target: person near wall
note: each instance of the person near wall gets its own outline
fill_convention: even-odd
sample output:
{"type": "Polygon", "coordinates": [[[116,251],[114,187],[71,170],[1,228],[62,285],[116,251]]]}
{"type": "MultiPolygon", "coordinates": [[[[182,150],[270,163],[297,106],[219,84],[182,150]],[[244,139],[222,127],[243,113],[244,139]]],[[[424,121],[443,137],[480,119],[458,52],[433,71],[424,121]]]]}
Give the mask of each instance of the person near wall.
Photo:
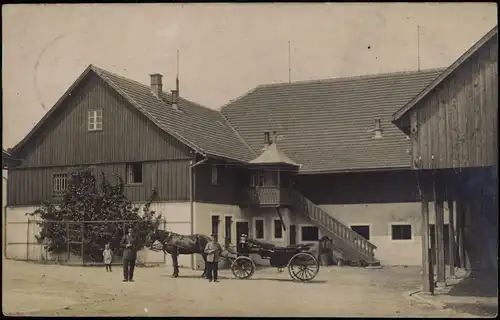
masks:
{"type": "Polygon", "coordinates": [[[207,243],[206,247],[205,247],[204,251],[207,255],[207,259],[206,259],[208,267],[208,278],[209,282],[218,282],[218,262],[222,252],[222,248],[217,241],[217,235],[211,234],[212,241],[207,243]]]}
{"type": "Polygon", "coordinates": [[[133,233],[132,228],[128,228],[128,233],[122,239],[120,243],[123,250],[123,273],[124,277],[123,282],[133,282],[134,271],[137,255],[137,237],[133,233]]]}
{"type": "Polygon", "coordinates": [[[105,246],[105,248],[103,251],[103,261],[105,265],[107,273],[108,272],[112,272],[111,266],[113,257],[113,253],[110,247],[110,245],[108,242],[105,246]]]}

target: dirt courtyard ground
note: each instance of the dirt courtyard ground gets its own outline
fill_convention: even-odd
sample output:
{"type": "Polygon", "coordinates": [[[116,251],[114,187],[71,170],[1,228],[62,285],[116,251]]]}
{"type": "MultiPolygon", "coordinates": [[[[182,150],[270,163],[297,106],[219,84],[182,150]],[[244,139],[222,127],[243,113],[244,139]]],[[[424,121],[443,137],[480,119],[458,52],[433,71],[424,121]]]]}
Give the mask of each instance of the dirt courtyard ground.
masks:
{"type": "Polygon", "coordinates": [[[135,283],[122,283],[122,268],[115,266],[112,273],[106,273],[104,268],[94,268],[42,265],[3,259],[3,284],[2,305],[3,313],[8,315],[121,316],[345,316],[448,317],[470,317],[470,315],[449,310],[438,310],[422,305],[412,305],[403,293],[416,288],[420,281],[419,268],[386,268],[373,270],[347,267],[324,267],[312,283],[296,283],[291,281],[287,271],[278,274],[276,269],[259,269],[250,280],[235,280],[229,270],[221,270],[220,283],[210,283],[199,278],[200,272],[181,268],[181,278],[170,279],[171,269],[166,267],[136,269],[135,283]]]}

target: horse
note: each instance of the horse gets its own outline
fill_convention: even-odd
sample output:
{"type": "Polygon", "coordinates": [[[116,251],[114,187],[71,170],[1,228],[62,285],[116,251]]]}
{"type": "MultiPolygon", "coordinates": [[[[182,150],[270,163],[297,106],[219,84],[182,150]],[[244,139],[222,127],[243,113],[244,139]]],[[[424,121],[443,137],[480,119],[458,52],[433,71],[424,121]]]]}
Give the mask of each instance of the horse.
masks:
{"type": "Polygon", "coordinates": [[[172,232],[161,230],[155,230],[148,234],[146,241],[146,247],[153,248],[161,244],[161,249],[163,252],[171,255],[174,269],[172,276],[173,278],[177,278],[179,274],[178,255],[199,254],[201,255],[205,263],[205,267],[201,277],[206,278],[208,273],[207,268],[207,256],[204,252],[206,244],[211,241],[210,237],[200,234],[186,235],[182,235],[172,232]]]}

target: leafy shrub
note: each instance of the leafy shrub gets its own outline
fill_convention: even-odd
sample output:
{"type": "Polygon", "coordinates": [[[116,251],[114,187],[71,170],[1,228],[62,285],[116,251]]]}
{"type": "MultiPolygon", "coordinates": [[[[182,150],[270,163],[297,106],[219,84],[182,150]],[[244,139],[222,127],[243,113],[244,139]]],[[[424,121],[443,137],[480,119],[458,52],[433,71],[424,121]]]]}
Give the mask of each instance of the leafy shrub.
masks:
{"type": "Polygon", "coordinates": [[[41,219],[38,223],[41,228],[40,232],[36,237],[39,243],[45,243],[45,249],[54,254],[67,252],[68,240],[70,244],[70,252],[81,257],[81,244],[83,232],[84,253],[84,261],[102,261],[102,251],[106,243],[110,243],[115,255],[121,255],[122,250],[119,245],[121,239],[129,227],[133,229],[138,237],[139,250],[143,248],[147,234],[151,231],[157,229],[162,221],[162,217],[149,209],[156,195],[156,190],[153,190],[151,196],[142,209],[142,217],[140,213],[140,206],[134,204],[124,196],[124,182],[120,176],[116,176],[118,182],[112,185],[102,172],[100,186],[96,186],[97,182],[92,170],[85,168],[80,168],[70,172],[68,179],[68,186],[59,204],[55,204],[49,201],[43,201],[41,207],[32,213],[26,213],[30,216],[37,216],[41,219]],[[104,222],[88,223],[74,223],[78,221],[111,221],[108,223],[104,222]],[[118,220],[135,220],[130,223],[123,223],[111,222],[118,220]],[[72,221],[68,225],[65,221],[72,221]]]}

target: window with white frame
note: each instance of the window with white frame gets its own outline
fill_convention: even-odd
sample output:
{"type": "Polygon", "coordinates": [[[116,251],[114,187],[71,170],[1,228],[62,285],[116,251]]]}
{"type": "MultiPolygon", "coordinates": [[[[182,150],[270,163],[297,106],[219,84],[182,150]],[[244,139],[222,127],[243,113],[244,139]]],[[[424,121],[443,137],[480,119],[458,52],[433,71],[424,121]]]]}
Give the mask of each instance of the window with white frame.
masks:
{"type": "Polygon", "coordinates": [[[88,113],[88,130],[91,131],[97,131],[102,130],[102,124],[103,126],[102,119],[102,110],[90,110],[88,113]]]}
{"type": "Polygon", "coordinates": [[[142,163],[130,163],[126,165],[127,177],[127,184],[139,184],[143,182],[143,168],[142,163]]]}
{"type": "Polygon", "coordinates": [[[317,227],[313,226],[302,226],[301,229],[301,241],[306,242],[314,241],[318,241],[319,237],[319,230],[317,227]]]}
{"type": "Polygon", "coordinates": [[[274,239],[282,239],[283,237],[283,227],[281,219],[274,219],[273,222],[273,235],[274,239]]]}
{"type": "Polygon", "coordinates": [[[411,224],[395,224],[391,225],[391,236],[392,240],[411,240],[412,238],[412,228],[411,224]]]}
{"type": "Polygon", "coordinates": [[[219,167],[217,166],[212,166],[211,173],[211,181],[212,185],[218,185],[219,183],[219,167]]]}
{"type": "Polygon", "coordinates": [[[63,195],[66,190],[68,186],[68,175],[65,173],[61,173],[57,174],[54,174],[53,179],[53,191],[55,195],[63,195]]]}
{"type": "Polygon", "coordinates": [[[264,219],[255,219],[254,222],[254,229],[255,239],[264,239],[265,235],[264,228],[264,219]]]}

